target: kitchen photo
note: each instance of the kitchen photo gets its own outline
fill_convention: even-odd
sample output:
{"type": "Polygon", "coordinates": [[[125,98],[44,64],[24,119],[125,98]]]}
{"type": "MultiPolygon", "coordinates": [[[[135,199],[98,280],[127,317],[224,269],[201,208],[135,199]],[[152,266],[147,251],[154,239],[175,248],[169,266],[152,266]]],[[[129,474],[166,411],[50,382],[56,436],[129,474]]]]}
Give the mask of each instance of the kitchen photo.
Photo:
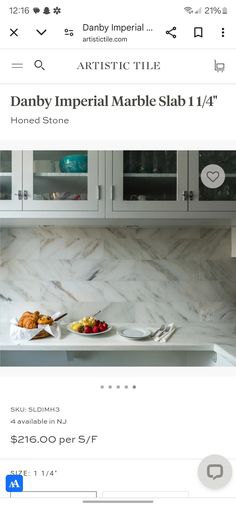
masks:
{"type": "Polygon", "coordinates": [[[236,151],[88,151],[79,149],[72,150],[23,151],[0,151],[0,366],[51,366],[82,367],[89,366],[236,367],[236,151]]]}

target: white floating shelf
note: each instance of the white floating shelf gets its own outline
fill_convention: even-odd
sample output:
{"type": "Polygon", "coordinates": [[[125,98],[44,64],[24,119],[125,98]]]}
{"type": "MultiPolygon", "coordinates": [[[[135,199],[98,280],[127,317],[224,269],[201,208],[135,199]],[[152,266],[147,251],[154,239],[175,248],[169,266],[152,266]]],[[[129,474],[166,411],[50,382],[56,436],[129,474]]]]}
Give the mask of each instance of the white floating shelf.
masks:
{"type": "Polygon", "coordinates": [[[0,172],[0,177],[11,177],[12,176],[12,172],[0,172]]]}

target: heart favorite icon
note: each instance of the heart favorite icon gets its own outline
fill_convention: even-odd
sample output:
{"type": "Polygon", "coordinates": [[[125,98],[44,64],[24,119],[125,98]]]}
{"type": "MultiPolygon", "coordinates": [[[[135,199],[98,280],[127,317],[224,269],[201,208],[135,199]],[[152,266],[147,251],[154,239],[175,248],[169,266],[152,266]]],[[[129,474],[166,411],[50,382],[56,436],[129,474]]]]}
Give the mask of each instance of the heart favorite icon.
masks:
{"type": "Polygon", "coordinates": [[[220,177],[220,173],[217,171],[208,171],[206,175],[207,175],[208,179],[212,182],[214,182],[220,177]]]}

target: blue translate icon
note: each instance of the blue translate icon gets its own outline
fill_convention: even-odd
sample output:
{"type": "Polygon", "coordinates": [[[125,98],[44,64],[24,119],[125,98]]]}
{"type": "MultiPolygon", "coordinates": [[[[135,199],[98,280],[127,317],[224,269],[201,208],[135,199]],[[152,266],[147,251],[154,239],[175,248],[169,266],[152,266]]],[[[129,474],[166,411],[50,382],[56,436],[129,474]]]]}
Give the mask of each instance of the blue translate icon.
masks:
{"type": "Polygon", "coordinates": [[[6,478],[6,491],[12,493],[23,492],[23,476],[21,475],[15,475],[11,474],[13,475],[7,475],[6,478]]]}

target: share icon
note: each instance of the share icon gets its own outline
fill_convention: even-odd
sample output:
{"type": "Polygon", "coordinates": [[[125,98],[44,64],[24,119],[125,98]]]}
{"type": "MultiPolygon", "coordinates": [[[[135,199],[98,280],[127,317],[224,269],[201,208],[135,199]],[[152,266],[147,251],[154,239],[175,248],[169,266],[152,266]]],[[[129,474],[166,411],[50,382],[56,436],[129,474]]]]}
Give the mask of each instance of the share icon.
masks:
{"type": "Polygon", "coordinates": [[[176,26],[175,26],[169,30],[166,31],[166,34],[171,36],[173,36],[171,37],[175,39],[177,36],[177,35],[171,32],[176,31],[177,27],[176,29],[176,26]]]}

